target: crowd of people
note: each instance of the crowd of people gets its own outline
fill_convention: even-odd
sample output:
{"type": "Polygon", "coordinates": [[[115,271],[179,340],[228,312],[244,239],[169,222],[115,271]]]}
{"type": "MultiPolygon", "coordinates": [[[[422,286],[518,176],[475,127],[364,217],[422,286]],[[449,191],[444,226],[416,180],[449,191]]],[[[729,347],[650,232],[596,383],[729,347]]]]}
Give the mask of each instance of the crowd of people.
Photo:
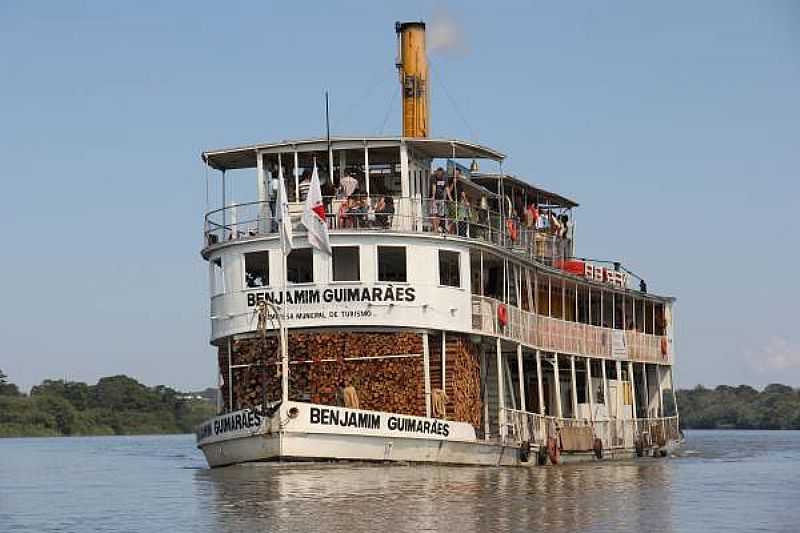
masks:
{"type": "MultiPolygon", "coordinates": [[[[477,187],[463,185],[468,181],[457,166],[449,173],[439,166],[431,175],[427,201],[426,227],[429,231],[475,238],[488,238],[490,233],[506,233],[511,244],[534,245],[534,235],[554,236],[566,241],[572,238],[572,226],[568,214],[549,208],[541,208],[535,200],[526,203],[522,194],[502,197],[477,187]]],[[[395,214],[395,202],[393,196],[376,183],[371,188],[371,196],[366,194],[365,177],[355,171],[346,172],[335,186],[328,177],[328,171],[320,169],[322,195],[331,228],[390,228],[395,214]]],[[[311,169],[305,169],[300,176],[296,194],[293,186],[289,188],[290,200],[303,202],[307,196],[311,180],[311,169]]],[[[277,172],[271,172],[272,178],[270,185],[270,205],[274,208],[277,172]]]]}

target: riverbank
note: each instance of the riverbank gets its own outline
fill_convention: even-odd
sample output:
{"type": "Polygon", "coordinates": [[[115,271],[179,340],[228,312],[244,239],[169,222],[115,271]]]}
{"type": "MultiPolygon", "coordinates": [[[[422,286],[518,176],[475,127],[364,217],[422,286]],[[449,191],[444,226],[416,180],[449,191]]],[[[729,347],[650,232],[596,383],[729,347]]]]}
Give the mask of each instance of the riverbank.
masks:
{"type": "Polygon", "coordinates": [[[0,388],[0,437],[31,437],[176,434],[193,432],[195,426],[215,414],[215,404],[200,393],[183,393],[164,386],[148,387],[129,377],[120,375],[100,379],[96,385],[60,380],[47,380],[32,389],[30,395],[20,394],[14,386],[5,381],[0,388]]]}

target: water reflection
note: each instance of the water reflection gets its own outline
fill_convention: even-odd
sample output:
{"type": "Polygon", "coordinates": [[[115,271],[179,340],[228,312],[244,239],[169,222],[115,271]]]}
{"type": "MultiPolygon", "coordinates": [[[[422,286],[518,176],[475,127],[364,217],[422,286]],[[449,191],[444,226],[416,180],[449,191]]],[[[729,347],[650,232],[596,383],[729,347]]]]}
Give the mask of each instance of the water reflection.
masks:
{"type": "Polygon", "coordinates": [[[631,462],[561,466],[531,469],[424,466],[394,466],[363,464],[255,464],[195,472],[195,488],[211,508],[206,509],[217,531],[324,531],[333,532],[446,530],[460,533],[548,529],[556,531],[672,531],[671,479],[668,461],[650,459],[631,462]]]}

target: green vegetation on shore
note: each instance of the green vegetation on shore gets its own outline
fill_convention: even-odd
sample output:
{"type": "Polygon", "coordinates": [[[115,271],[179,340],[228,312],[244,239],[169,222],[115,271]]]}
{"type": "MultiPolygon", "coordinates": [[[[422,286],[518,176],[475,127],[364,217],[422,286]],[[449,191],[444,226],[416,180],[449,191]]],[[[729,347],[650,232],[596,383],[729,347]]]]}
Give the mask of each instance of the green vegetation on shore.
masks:
{"type": "MultiPolygon", "coordinates": [[[[163,434],[192,432],[196,425],[215,414],[213,398],[216,391],[210,388],[199,397],[197,393],[185,394],[164,386],[147,387],[134,379],[123,375],[101,378],[96,385],[60,380],[46,380],[32,389],[29,395],[22,394],[0,369],[0,437],[35,436],[163,434]]],[[[724,385],[709,389],[699,386],[689,390],[677,390],[677,398],[682,427],[693,429],[733,428],[738,429],[800,429],[800,391],[784,385],[770,384],[762,392],[746,385],[734,387],[724,385]]],[[[669,404],[669,394],[665,399],[669,404]]]]}
{"type": "Polygon", "coordinates": [[[710,389],[698,386],[690,390],[677,390],[677,399],[682,427],[693,429],[800,429],[800,391],[788,386],[779,384],[770,384],[760,392],[750,386],[742,385],[735,387],[723,385],[710,389]]]}
{"type": "Polygon", "coordinates": [[[5,374],[0,369],[0,437],[159,434],[192,432],[197,424],[215,414],[215,407],[207,398],[197,398],[197,393],[185,394],[164,386],[148,387],[129,377],[123,375],[101,378],[96,385],[60,380],[46,380],[32,389],[29,395],[21,394],[15,385],[7,381],[5,374]]]}

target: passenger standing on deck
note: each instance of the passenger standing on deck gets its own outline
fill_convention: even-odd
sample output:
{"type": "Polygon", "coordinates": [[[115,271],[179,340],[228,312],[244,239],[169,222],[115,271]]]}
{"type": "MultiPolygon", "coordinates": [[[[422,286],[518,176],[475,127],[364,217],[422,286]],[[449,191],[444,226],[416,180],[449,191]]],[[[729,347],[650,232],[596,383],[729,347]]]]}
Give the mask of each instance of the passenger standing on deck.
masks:
{"type": "Polygon", "coordinates": [[[345,198],[349,197],[353,195],[355,191],[359,189],[359,184],[358,180],[349,173],[340,179],[340,192],[345,198]]]}
{"type": "Polygon", "coordinates": [[[432,177],[431,188],[431,196],[432,200],[430,208],[431,220],[431,231],[437,232],[441,230],[441,217],[446,216],[445,196],[446,182],[445,173],[442,167],[437,168],[432,177]]]}
{"type": "Polygon", "coordinates": [[[307,197],[311,182],[311,172],[307,169],[303,171],[301,180],[299,184],[299,202],[305,202],[307,197]]]}

